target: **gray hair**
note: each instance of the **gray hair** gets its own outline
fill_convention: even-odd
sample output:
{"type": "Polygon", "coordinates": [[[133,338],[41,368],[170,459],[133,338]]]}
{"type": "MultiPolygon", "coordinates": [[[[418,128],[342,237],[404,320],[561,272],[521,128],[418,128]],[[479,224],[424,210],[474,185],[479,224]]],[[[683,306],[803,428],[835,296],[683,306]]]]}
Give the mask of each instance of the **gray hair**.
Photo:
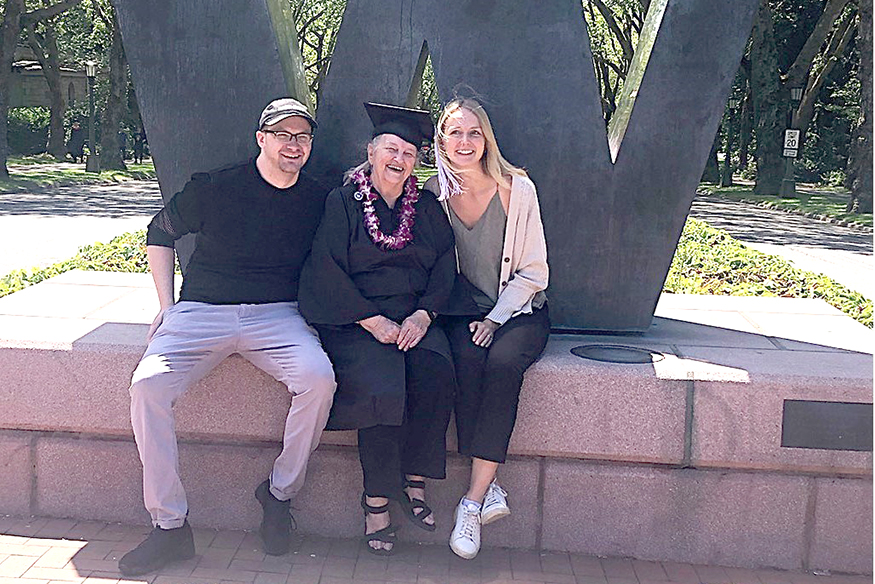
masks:
{"type": "MultiPolygon", "coordinates": [[[[363,162],[345,171],[343,175],[343,186],[345,186],[352,183],[352,175],[360,171],[362,171],[367,174],[371,171],[371,164],[366,158],[363,162]]],[[[377,147],[382,137],[386,134],[381,134],[372,138],[366,145],[366,147],[377,147]]],[[[421,161],[420,149],[417,147],[417,157],[414,167],[418,166],[421,161]]]]}

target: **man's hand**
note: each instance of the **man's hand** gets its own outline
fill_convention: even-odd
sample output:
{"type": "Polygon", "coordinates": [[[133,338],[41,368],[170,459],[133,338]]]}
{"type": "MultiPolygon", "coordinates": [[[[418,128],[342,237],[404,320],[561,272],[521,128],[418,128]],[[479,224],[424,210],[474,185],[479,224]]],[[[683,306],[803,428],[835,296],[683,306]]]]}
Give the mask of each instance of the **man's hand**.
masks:
{"type": "Polygon", "coordinates": [[[152,338],[164,319],[166,311],[175,304],[174,293],[174,269],[175,255],[174,248],[154,245],[147,245],[147,259],[157,292],[160,310],[150,326],[146,342],[151,342],[152,338]]]}
{"type": "Polygon", "coordinates": [[[483,347],[489,347],[493,339],[495,331],[499,328],[500,325],[489,319],[485,319],[482,321],[474,321],[469,324],[469,329],[472,333],[472,341],[475,345],[483,347]]]}
{"type": "Polygon", "coordinates": [[[399,349],[405,352],[416,346],[425,335],[431,322],[431,318],[425,310],[417,310],[409,316],[402,322],[397,342],[399,349]]]}
{"type": "Polygon", "coordinates": [[[396,343],[401,329],[399,325],[393,321],[381,315],[377,315],[358,321],[358,323],[381,343],[386,344],[396,343]]]}
{"type": "Polygon", "coordinates": [[[147,342],[151,342],[152,338],[159,327],[163,322],[165,313],[167,309],[163,307],[158,313],[153,321],[150,326],[147,337],[147,342]]]}

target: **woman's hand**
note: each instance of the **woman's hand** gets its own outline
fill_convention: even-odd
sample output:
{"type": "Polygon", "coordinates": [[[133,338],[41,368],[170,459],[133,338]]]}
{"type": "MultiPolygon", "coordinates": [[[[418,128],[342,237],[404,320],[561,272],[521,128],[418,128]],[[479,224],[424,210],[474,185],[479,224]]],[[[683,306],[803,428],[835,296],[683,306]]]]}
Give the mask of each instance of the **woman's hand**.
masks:
{"type": "Polygon", "coordinates": [[[401,329],[399,325],[393,321],[381,315],[377,315],[358,321],[358,323],[381,343],[388,344],[396,343],[401,329]]]}
{"type": "Polygon", "coordinates": [[[469,329],[472,333],[472,341],[475,345],[483,347],[489,347],[493,339],[495,331],[499,328],[499,324],[489,319],[485,319],[482,321],[474,321],[469,324],[469,329]]]}
{"type": "Polygon", "coordinates": [[[417,310],[409,316],[402,322],[398,336],[397,344],[399,349],[406,352],[408,350],[416,346],[425,335],[431,322],[431,318],[425,310],[417,310]]]}

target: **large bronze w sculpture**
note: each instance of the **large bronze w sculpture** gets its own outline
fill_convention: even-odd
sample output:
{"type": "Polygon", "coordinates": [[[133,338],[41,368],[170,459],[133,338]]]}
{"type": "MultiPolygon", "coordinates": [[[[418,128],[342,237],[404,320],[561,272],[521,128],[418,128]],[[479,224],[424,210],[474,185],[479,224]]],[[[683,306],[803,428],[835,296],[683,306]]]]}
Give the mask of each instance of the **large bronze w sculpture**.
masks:
{"type": "MultiPolygon", "coordinates": [[[[360,159],[369,125],[360,104],[365,101],[406,102],[421,73],[427,49],[444,101],[460,83],[472,87],[486,102],[504,153],[512,162],[525,166],[538,186],[549,251],[551,274],[548,294],[554,326],[595,330],[641,331],[649,325],[730,90],[759,0],[653,0],[618,110],[606,132],[580,0],[446,0],[439,2],[404,0],[349,0],[317,112],[320,125],[310,168],[337,182],[341,172],[360,159]]],[[[114,0],[163,196],[170,198],[191,174],[244,158],[254,151],[252,120],[269,100],[284,93],[306,99],[301,61],[287,2],[279,0],[114,0]]]]}

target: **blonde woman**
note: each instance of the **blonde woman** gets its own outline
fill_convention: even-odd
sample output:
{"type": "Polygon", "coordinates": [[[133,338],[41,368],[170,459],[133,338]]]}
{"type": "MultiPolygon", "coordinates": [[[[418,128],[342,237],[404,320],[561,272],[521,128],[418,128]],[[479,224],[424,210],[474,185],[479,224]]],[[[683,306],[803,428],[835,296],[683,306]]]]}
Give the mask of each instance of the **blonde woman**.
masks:
{"type": "Polygon", "coordinates": [[[435,154],[439,172],[425,187],[439,193],[455,236],[459,272],[476,309],[464,316],[445,316],[440,319],[451,345],[458,383],[455,409],[460,453],[473,458],[469,487],[456,509],[455,524],[450,540],[451,549],[466,560],[476,556],[480,547],[480,526],[510,514],[505,491],[494,481],[499,465],[504,462],[515,421],[524,371],[540,356],[546,344],[550,327],[545,292],[548,282],[546,245],[535,186],[523,170],[508,163],[501,154],[484,107],[473,99],[457,99],[446,105],[438,123],[435,154]]]}

